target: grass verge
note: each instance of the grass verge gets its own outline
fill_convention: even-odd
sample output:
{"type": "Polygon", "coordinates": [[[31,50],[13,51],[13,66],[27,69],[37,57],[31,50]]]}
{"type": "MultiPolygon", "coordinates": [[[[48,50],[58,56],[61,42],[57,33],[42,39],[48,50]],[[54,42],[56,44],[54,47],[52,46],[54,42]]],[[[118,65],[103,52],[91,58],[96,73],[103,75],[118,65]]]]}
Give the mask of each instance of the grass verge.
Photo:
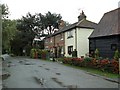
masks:
{"type": "Polygon", "coordinates": [[[86,71],[91,73],[96,74],[110,78],[114,78],[112,79],[117,78],[119,77],[120,79],[120,74],[115,74],[107,72],[104,72],[100,70],[96,69],[89,68],[85,67],[80,67],[67,64],[62,64],[66,66],[67,66],[78,69],[86,71]]]}

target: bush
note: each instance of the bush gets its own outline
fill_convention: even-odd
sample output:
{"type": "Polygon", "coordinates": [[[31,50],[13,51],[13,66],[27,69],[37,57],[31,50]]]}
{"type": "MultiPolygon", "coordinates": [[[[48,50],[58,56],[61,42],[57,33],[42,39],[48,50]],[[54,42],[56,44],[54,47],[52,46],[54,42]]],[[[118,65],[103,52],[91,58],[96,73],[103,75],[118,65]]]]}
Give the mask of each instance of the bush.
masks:
{"type": "Polygon", "coordinates": [[[47,59],[48,51],[46,50],[42,50],[41,55],[42,60],[43,59],[47,59]]]}
{"type": "Polygon", "coordinates": [[[99,50],[97,48],[95,51],[95,58],[98,59],[99,59],[99,50]]]}
{"type": "Polygon", "coordinates": [[[95,58],[86,57],[84,58],[77,58],[73,57],[75,58],[67,57],[66,58],[60,59],[58,60],[61,60],[63,63],[77,66],[84,67],[95,68],[106,72],[117,73],[118,75],[119,71],[119,62],[115,60],[115,59],[110,61],[109,59],[102,59],[102,58],[99,60],[98,60],[95,58]]]}
{"type": "Polygon", "coordinates": [[[72,65],[81,66],[81,67],[84,66],[84,59],[82,58],[73,58],[72,61],[72,65]]]}
{"type": "Polygon", "coordinates": [[[92,66],[92,58],[88,57],[85,57],[84,60],[84,65],[90,67],[92,66]]]}
{"type": "Polygon", "coordinates": [[[118,48],[115,52],[114,57],[115,60],[119,60],[120,56],[120,54],[118,50],[118,48]]]}
{"type": "Polygon", "coordinates": [[[35,53],[37,50],[33,48],[34,49],[31,49],[30,53],[30,57],[33,58],[35,58],[35,53]]]}
{"type": "Polygon", "coordinates": [[[110,64],[111,62],[111,68],[112,66],[111,72],[116,73],[118,74],[119,72],[119,61],[117,61],[115,59],[111,60],[110,64]]]}
{"type": "Polygon", "coordinates": [[[70,57],[65,57],[63,61],[64,64],[72,64],[72,58],[70,57]]]}

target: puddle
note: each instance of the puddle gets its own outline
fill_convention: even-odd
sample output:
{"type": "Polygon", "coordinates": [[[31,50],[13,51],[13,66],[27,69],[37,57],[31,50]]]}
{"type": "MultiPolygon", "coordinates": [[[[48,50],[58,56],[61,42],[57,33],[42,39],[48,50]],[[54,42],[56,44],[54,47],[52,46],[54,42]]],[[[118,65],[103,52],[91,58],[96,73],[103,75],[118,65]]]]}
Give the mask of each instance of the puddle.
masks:
{"type": "Polygon", "coordinates": [[[45,68],[45,70],[51,70],[49,68],[45,68]]]}
{"type": "Polygon", "coordinates": [[[62,82],[57,79],[57,78],[53,77],[54,78],[50,78],[61,86],[64,87],[66,87],[62,82]]]}
{"type": "Polygon", "coordinates": [[[65,87],[69,88],[69,90],[77,90],[77,85],[69,85],[65,87]]]}
{"type": "Polygon", "coordinates": [[[61,75],[61,73],[56,73],[56,75],[61,75]]]}
{"type": "Polygon", "coordinates": [[[4,80],[8,78],[9,76],[10,78],[10,74],[8,73],[4,73],[6,74],[2,74],[2,80],[4,80]]]}
{"type": "Polygon", "coordinates": [[[68,90],[77,90],[77,85],[64,85],[63,82],[59,81],[57,78],[53,77],[51,79],[60,85],[60,86],[68,88],[68,90]]]}
{"type": "Polygon", "coordinates": [[[43,66],[39,66],[37,67],[41,67],[43,66]]]}
{"type": "Polygon", "coordinates": [[[16,66],[15,64],[7,64],[7,67],[16,66]]]}
{"type": "Polygon", "coordinates": [[[24,66],[25,65],[34,65],[34,64],[29,62],[25,62],[24,66]]]}
{"type": "Polygon", "coordinates": [[[10,60],[8,63],[12,63],[10,60]]]}

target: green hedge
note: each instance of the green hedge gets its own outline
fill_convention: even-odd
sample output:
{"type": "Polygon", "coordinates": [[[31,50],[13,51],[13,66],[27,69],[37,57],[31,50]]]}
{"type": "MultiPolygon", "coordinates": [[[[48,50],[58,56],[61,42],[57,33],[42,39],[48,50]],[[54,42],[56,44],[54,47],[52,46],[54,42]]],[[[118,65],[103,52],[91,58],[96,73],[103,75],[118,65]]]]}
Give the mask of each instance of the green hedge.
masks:
{"type": "Polygon", "coordinates": [[[49,59],[49,52],[46,50],[37,49],[33,48],[32,50],[31,48],[30,57],[32,58],[36,58],[45,59],[49,59]],[[37,55],[36,56],[36,54],[37,54],[37,55]]]}

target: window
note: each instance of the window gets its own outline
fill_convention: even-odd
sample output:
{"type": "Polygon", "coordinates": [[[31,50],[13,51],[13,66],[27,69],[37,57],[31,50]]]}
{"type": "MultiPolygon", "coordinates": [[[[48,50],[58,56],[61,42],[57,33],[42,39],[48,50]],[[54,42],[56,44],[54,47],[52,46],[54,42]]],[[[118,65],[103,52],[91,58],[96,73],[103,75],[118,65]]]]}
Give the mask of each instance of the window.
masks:
{"type": "Polygon", "coordinates": [[[50,38],[50,42],[52,43],[52,38],[50,38]]]}
{"type": "Polygon", "coordinates": [[[73,46],[68,46],[68,54],[71,55],[73,51],[73,46]]]}
{"type": "Polygon", "coordinates": [[[48,43],[48,39],[47,40],[46,38],[45,43],[48,43]]]}
{"type": "Polygon", "coordinates": [[[73,36],[73,31],[71,30],[72,31],[68,31],[67,34],[67,38],[72,38],[73,36]]]}
{"type": "Polygon", "coordinates": [[[116,50],[117,48],[117,44],[111,44],[111,48],[112,50],[116,50]]]}
{"type": "Polygon", "coordinates": [[[62,41],[63,39],[63,34],[60,34],[60,37],[62,41]]]}

